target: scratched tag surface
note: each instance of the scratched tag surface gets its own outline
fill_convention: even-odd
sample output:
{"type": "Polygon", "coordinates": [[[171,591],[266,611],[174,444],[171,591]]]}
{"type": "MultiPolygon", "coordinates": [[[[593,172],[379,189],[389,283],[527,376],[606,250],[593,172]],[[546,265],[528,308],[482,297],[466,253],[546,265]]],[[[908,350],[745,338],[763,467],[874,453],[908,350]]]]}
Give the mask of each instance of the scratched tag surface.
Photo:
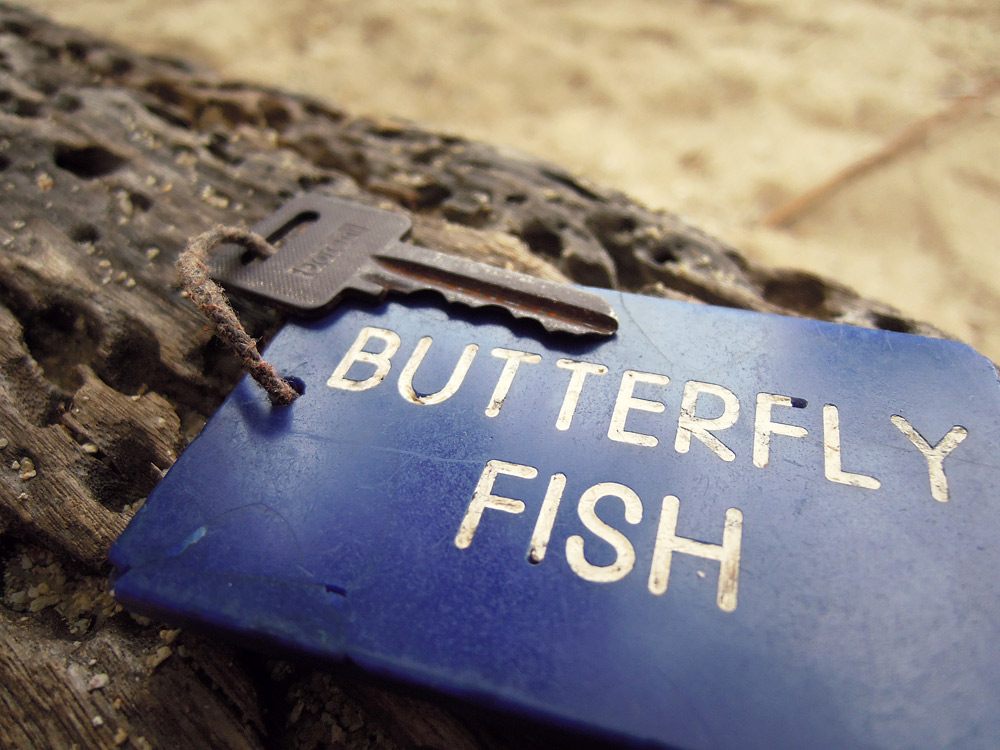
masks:
{"type": "Polygon", "coordinates": [[[371,671],[499,708],[606,736],[679,748],[870,747],[995,748],[1000,732],[1000,468],[1000,391],[993,365],[963,344],[601,291],[622,320],[617,337],[597,342],[550,336],[528,324],[511,327],[497,314],[455,311],[422,299],[340,309],[324,319],[287,325],[266,352],[279,371],[305,382],[305,394],[290,407],[273,408],[255,383],[241,383],[152,494],[113,549],[116,597],[131,608],[183,624],[212,626],[252,640],[355,663],[371,671]]]}

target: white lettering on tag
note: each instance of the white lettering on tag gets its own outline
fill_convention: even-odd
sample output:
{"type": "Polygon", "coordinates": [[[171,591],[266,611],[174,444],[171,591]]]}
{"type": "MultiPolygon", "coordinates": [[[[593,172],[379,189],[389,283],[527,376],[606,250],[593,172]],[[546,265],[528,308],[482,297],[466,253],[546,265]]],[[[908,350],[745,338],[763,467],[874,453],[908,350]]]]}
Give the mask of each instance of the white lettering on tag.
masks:
{"type": "Polygon", "coordinates": [[[351,391],[362,391],[373,387],[382,382],[390,371],[390,360],[400,347],[401,341],[398,334],[390,330],[372,327],[365,327],[359,333],[357,337],[327,381],[328,387],[351,391]],[[346,377],[352,365],[357,362],[372,364],[375,368],[374,374],[363,380],[351,380],[346,377]],[[363,349],[372,338],[379,338],[386,344],[381,352],[368,352],[363,349]]]}
{"type": "Polygon", "coordinates": [[[561,473],[552,474],[530,542],[529,555],[529,562],[536,564],[541,562],[544,558],[556,516],[566,484],[566,475],[561,473]]]}
{"type": "Polygon", "coordinates": [[[933,447],[903,416],[895,415],[890,418],[892,422],[924,456],[927,462],[931,493],[934,500],[942,503],[950,501],[950,491],[943,464],[945,459],[968,435],[968,430],[964,427],[956,425],[933,447]]]}
{"type": "Polygon", "coordinates": [[[461,385],[478,350],[478,345],[470,344],[466,346],[445,386],[435,393],[421,395],[416,393],[412,385],[414,377],[432,343],[432,337],[422,337],[418,343],[413,353],[401,372],[398,384],[398,390],[401,396],[411,403],[430,406],[442,403],[455,394],[461,385]]]}
{"type": "Polygon", "coordinates": [[[696,438],[724,461],[730,462],[735,459],[735,453],[721,442],[710,430],[722,430],[733,426],[739,417],[740,405],[737,397],[732,391],[719,385],[696,381],[688,381],[684,387],[674,449],[679,453],[688,453],[692,436],[696,438]],[[723,402],[723,411],[720,416],[713,418],[696,417],[698,395],[705,393],[718,397],[723,402]]]}
{"type": "Polygon", "coordinates": [[[582,361],[577,361],[566,359],[559,359],[556,363],[557,367],[571,371],[571,375],[565,396],[556,421],[556,428],[560,430],[567,430],[570,426],[578,404],[587,375],[605,375],[609,369],[604,365],[582,361]]]}
{"type": "Polygon", "coordinates": [[[784,395],[764,393],[759,393],[757,397],[757,406],[755,420],[753,451],[753,465],[761,469],[769,465],[770,459],[770,443],[772,434],[778,434],[791,437],[803,438],[809,434],[806,429],[800,426],[786,424],[772,421],[771,412],[773,406],[791,407],[795,404],[790,397],[784,395]]]}
{"type": "MultiPolygon", "coordinates": [[[[738,459],[736,453],[717,436],[720,431],[735,427],[742,409],[737,394],[722,385],[689,379],[683,386],[674,444],[677,454],[689,454],[695,439],[728,464],[738,459]],[[720,400],[722,409],[716,417],[698,416],[699,401],[705,411],[708,397],[720,400]]],[[[363,327],[326,382],[330,388],[355,392],[366,391],[382,383],[390,372],[392,359],[401,347],[400,335],[384,328],[363,327]],[[368,351],[373,341],[381,342],[381,350],[368,351]],[[365,365],[372,368],[371,373],[359,367],[365,365]],[[363,377],[348,377],[352,372],[363,377]]],[[[655,448],[660,440],[653,434],[626,429],[626,423],[632,410],[660,414],[667,409],[663,402],[633,395],[638,383],[666,387],[672,380],[666,375],[626,369],[622,373],[618,391],[612,407],[607,437],[616,442],[655,448]]],[[[805,427],[774,420],[773,407],[808,408],[806,401],[784,395],[759,392],[756,397],[756,409],[753,426],[752,463],[757,469],[770,466],[772,435],[800,438],[810,437],[805,427]]],[[[434,393],[418,394],[413,387],[414,379],[430,348],[433,339],[423,336],[402,369],[397,385],[399,394],[408,402],[428,407],[448,401],[463,385],[479,348],[477,344],[466,345],[444,387],[434,393]]],[[[943,462],[968,435],[967,428],[956,425],[933,447],[903,416],[896,414],[890,420],[925,457],[932,499],[944,503],[950,500],[950,489],[943,462]]],[[[843,470],[842,431],[838,406],[828,403],[822,409],[822,448],[824,476],[832,483],[878,491],[883,482],[874,476],[843,470]]],[[[588,375],[603,376],[611,370],[607,365],[568,359],[557,359],[555,365],[571,374],[554,423],[559,431],[569,430],[576,415],[588,375]]],[[[499,415],[522,363],[535,365],[544,361],[541,355],[511,349],[494,348],[491,355],[505,361],[484,413],[490,419],[499,415]]],[[[549,535],[566,481],[553,477],[531,545],[528,558],[537,563],[544,557],[549,535]]],[[[717,413],[709,399],[708,411],[717,413]]],[[[531,387],[540,387],[536,375],[531,387]]],[[[607,408],[604,398],[600,406],[607,408]]]]}
{"type": "Polygon", "coordinates": [[[524,511],[525,505],[523,501],[492,494],[492,490],[497,477],[500,474],[527,479],[534,479],[539,472],[534,467],[498,460],[489,460],[478,481],[471,501],[454,541],[455,545],[460,549],[468,548],[478,527],[483,511],[488,508],[518,515],[524,511]]]}
{"type": "Polygon", "coordinates": [[[638,398],[632,395],[637,382],[666,386],[671,380],[664,375],[627,370],[623,374],[618,395],[614,407],[607,436],[613,440],[648,447],[655,447],[658,443],[658,439],[651,435],[629,431],[625,429],[626,418],[630,409],[659,413],[664,412],[665,406],[661,402],[638,398]]]}
{"type": "Polygon", "coordinates": [[[677,496],[667,495],[663,500],[648,584],[649,591],[657,596],[665,593],[668,587],[673,553],[685,554],[720,562],[720,569],[717,588],[717,605],[722,611],[730,612],[736,610],[741,552],[743,513],[737,508],[727,508],[721,546],[676,536],[676,530],[680,505],[677,496]]]}
{"type": "Polygon", "coordinates": [[[876,490],[880,488],[881,484],[880,480],[866,475],[842,471],[842,457],[840,431],[839,412],[835,405],[828,404],[823,407],[824,433],[824,470],[826,478],[833,482],[866,489],[876,490]]]}
{"type": "MultiPolygon", "coordinates": [[[[668,495],[663,500],[653,549],[647,588],[654,595],[663,595],[668,589],[673,553],[684,554],[718,562],[720,566],[715,603],[723,611],[730,612],[736,609],[740,568],[743,520],[743,513],[737,508],[727,508],[721,546],[676,535],[680,504],[676,496],[668,495]]],[[[606,565],[595,565],[586,558],[584,537],[575,534],[568,537],[565,544],[566,561],[573,572],[584,580],[600,584],[617,582],[627,576],[635,567],[636,551],[630,540],[619,530],[604,521],[597,515],[596,505],[605,498],[616,498],[624,504],[626,522],[635,526],[643,520],[643,506],[638,494],[626,485],[615,482],[602,482],[585,489],[578,502],[577,513],[585,528],[613,548],[615,553],[614,561],[606,565]]],[[[497,478],[501,474],[526,479],[536,479],[538,472],[534,467],[498,460],[489,460],[481,474],[455,539],[456,548],[468,549],[486,508],[513,514],[524,513],[524,501],[496,495],[492,491],[497,478]]],[[[544,560],[567,481],[565,473],[551,475],[529,543],[528,563],[539,564],[544,560]]]]}
{"type": "Polygon", "coordinates": [[[578,506],[578,515],[586,528],[615,549],[616,560],[607,566],[597,566],[588,562],[584,554],[584,539],[578,535],[570,536],[566,542],[566,557],[571,569],[584,580],[601,583],[618,581],[631,571],[635,562],[635,551],[630,541],[618,530],[598,518],[595,509],[597,501],[605,497],[617,497],[625,504],[625,520],[631,524],[638,524],[642,517],[642,504],[637,494],[627,486],[613,482],[602,482],[587,489],[580,498],[578,506]]]}
{"type": "Polygon", "coordinates": [[[495,417],[499,414],[515,376],[521,363],[536,364],[542,360],[540,355],[520,351],[501,348],[496,348],[491,351],[492,356],[506,360],[488,405],[485,410],[486,417],[495,417]]]}

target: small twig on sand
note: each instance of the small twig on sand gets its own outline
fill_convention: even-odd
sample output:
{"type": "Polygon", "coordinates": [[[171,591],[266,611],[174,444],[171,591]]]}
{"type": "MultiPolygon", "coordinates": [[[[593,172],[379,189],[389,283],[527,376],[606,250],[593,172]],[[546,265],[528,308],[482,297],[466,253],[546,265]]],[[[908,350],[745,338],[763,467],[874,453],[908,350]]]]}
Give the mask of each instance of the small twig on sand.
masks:
{"type": "Polygon", "coordinates": [[[966,115],[975,104],[986,99],[1000,91],[1000,75],[989,79],[970,94],[957,97],[948,107],[913,124],[874,153],[862,158],[842,169],[823,182],[785,202],[768,213],[760,223],[769,228],[780,228],[790,226],[853,180],[881,165],[887,163],[920,144],[939,126],[960,119],[966,115]]]}

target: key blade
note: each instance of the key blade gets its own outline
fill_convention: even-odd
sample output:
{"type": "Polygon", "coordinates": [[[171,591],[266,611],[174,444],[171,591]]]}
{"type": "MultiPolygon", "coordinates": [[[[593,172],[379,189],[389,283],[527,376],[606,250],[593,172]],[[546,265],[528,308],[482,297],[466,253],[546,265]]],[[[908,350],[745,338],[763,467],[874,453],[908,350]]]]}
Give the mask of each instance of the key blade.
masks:
{"type": "Polygon", "coordinates": [[[427,290],[437,291],[449,302],[462,304],[471,307],[494,306],[505,309],[515,317],[536,320],[548,331],[584,335],[611,336],[618,330],[618,320],[611,305],[602,297],[569,284],[548,281],[510,270],[423,248],[399,243],[371,256],[373,267],[365,276],[390,290],[405,293],[427,290]]]}

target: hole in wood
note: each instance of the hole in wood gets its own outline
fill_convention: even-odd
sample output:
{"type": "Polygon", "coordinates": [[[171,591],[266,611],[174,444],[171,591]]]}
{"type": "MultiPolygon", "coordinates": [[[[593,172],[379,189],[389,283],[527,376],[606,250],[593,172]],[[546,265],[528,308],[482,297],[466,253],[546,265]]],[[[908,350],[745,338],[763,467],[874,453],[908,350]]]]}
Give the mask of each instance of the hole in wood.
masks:
{"type": "Polygon", "coordinates": [[[80,304],[68,299],[52,300],[50,305],[40,310],[24,321],[24,340],[32,357],[41,368],[46,378],[55,385],[69,392],[75,391],[81,385],[77,365],[92,363],[96,357],[97,340],[101,334],[101,327],[80,304]]]}
{"type": "Polygon", "coordinates": [[[825,317],[827,313],[827,286],[821,279],[805,272],[795,271],[777,271],[773,278],[767,280],[762,290],[765,299],[771,303],[815,317],[825,317]]]}
{"type": "Polygon", "coordinates": [[[53,99],[53,107],[58,110],[63,112],[70,113],[76,111],[82,106],[82,102],[77,96],[65,92],[61,92],[53,99]]]}
{"type": "Polygon", "coordinates": [[[41,108],[40,103],[22,98],[16,99],[11,113],[20,117],[31,118],[38,117],[41,113],[41,108]]]}
{"type": "Polygon", "coordinates": [[[668,238],[663,241],[658,243],[651,248],[650,255],[651,259],[656,263],[660,265],[665,265],[671,263],[677,263],[680,259],[680,254],[684,246],[684,241],[674,238],[668,238]]]}
{"type": "Polygon", "coordinates": [[[72,147],[64,144],[56,145],[55,154],[55,165],[84,179],[93,179],[107,175],[117,170],[124,164],[126,160],[101,146],[72,147]]]}
{"type": "Polygon", "coordinates": [[[893,332],[910,333],[913,329],[912,325],[907,321],[897,316],[879,313],[873,315],[875,325],[880,329],[893,332]]]}
{"type": "Polygon", "coordinates": [[[563,248],[562,239],[557,233],[538,220],[534,220],[527,223],[521,231],[521,238],[528,246],[532,252],[551,257],[559,257],[563,248]]]}
{"type": "Polygon", "coordinates": [[[75,242],[82,244],[95,243],[99,240],[100,236],[98,229],[94,225],[88,224],[81,224],[72,228],[68,233],[70,238],[75,242]]]}

